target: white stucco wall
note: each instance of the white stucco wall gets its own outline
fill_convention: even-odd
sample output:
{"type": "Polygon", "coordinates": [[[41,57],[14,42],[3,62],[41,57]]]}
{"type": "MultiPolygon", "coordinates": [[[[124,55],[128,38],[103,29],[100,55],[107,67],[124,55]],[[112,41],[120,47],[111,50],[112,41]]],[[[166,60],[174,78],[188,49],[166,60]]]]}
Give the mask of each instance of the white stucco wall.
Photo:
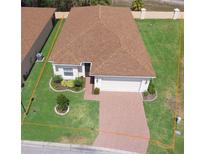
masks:
{"type": "Polygon", "coordinates": [[[131,92],[142,92],[147,91],[148,86],[151,78],[135,77],[120,77],[102,76],[95,76],[95,87],[101,88],[99,89],[102,91],[114,91],[131,92]]]}
{"type": "Polygon", "coordinates": [[[84,65],[79,65],[63,64],[53,64],[53,69],[54,75],[61,75],[63,79],[68,80],[73,80],[77,77],[84,76],[85,78],[85,74],[84,65]],[[64,69],[62,68],[72,68],[73,70],[73,76],[65,76],[64,73],[64,69]]]}
{"type": "MultiPolygon", "coordinates": [[[[94,85],[94,87],[96,87],[100,88],[101,91],[108,91],[135,92],[142,92],[147,91],[149,83],[152,78],[153,77],[131,77],[113,76],[104,76],[99,75],[95,76],[94,85]]],[[[77,77],[84,76],[85,78],[85,67],[83,63],[79,64],[81,65],[63,64],[51,64],[53,65],[53,69],[54,75],[61,75],[64,80],[73,80],[77,77]],[[63,68],[72,68],[73,70],[73,76],[66,76],[65,77],[63,68]]]]}

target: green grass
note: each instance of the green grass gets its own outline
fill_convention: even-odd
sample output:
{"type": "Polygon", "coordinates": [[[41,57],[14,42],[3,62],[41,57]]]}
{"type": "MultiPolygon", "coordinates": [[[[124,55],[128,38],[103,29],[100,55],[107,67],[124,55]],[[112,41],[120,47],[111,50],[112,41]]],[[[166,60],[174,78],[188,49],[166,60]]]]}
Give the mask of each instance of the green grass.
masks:
{"type": "MultiPolygon", "coordinates": [[[[38,87],[37,87],[34,99],[25,122],[22,126],[22,139],[31,140],[51,141],[58,142],[62,142],[80,144],[92,144],[95,139],[97,135],[97,132],[89,131],[98,128],[99,114],[99,103],[96,101],[85,101],[83,98],[83,93],[76,94],[69,92],[63,92],[70,100],[70,111],[67,115],[63,116],[59,116],[54,112],[54,108],[56,104],[56,99],[59,94],[49,89],[49,81],[53,74],[52,67],[51,63],[47,63],[43,74],[38,87]],[[35,123],[39,123],[49,125],[52,127],[37,125],[32,125],[27,122],[35,123]],[[79,128],[88,128],[90,130],[81,130],[79,132],[79,128]],[[52,126],[54,125],[60,126],[57,128],[52,126]]],[[[32,91],[33,87],[36,82],[41,69],[44,63],[36,63],[33,68],[25,84],[25,86],[22,90],[22,103],[27,107],[32,91]]],[[[56,25],[42,51],[45,56],[48,54],[48,50],[55,35],[57,26],[56,25]]],[[[58,20],[57,25],[60,24],[58,20]]]]}
{"type": "MultiPolygon", "coordinates": [[[[35,84],[40,73],[40,68],[44,65],[41,63],[37,63],[36,65],[35,63],[30,73],[29,77],[25,83],[25,85],[23,89],[22,90],[22,100],[24,105],[27,106],[28,100],[31,95],[32,91],[33,88],[35,84]]],[[[49,37],[44,46],[42,49],[42,53],[45,58],[47,56],[49,51],[51,47],[51,45],[54,39],[55,35],[57,31],[57,29],[60,24],[60,20],[57,20],[53,29],[49,36],[49,37]]],[[[63,22],[57,35],[58,36],[63,25],[64,21],[63,22]]]]}
{"type": "MultiPolygon", "coordinates": [[[[144,106],[149,127],[151,136],[151,139],[158,140],[165,144],[172,144],[173,128],[173,121],[172,116],[174,110],[173,107],[175,102],[175,98],[177,71],[177,54],[179,46],[179,23],[184,21],[176,20],[137,20],[136,22],[138,26],[147,49],[151,58],[154,69],[156,73],[157,77],[154,81],[158,94],[158,98],[152,103],[145,103],[144,106]]],[[[177,136],[176,141],[176,146],[174,150],[168,150],[161,147],[150,142],[148,150],[148,153],[153,154],[157,153],[158,154],[174,153],[179,154],[183,153],[184,149],[184,139],[183,135],[181,136],[177,136]]],[[[179,129],[183,132],[183,124],[179,129]]],[[[179,95],[183,95],[182,91],[179,95]]],[[[183,51],[181,56],[183,57],[183,51]]],[[[183,103],[183,99],[182,101],[179,103],[183,103]]]]}

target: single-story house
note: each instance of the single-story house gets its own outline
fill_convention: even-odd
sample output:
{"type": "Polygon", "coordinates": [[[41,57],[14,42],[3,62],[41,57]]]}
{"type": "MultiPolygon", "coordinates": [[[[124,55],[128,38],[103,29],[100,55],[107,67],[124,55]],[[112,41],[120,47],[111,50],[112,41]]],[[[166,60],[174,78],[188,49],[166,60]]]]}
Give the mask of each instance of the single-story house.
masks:
{"type": "Polygon", "coordinates": [[[22,7],[21,10],[21,81],[26,80],[27,77],[36,59],[36,54],[41,51],[41,50],[47,39],[49,35],[52,30],[54,23],[54,15],[55,9],[53,8],[46,8],[26,7],[22,7]]]}
{"type": "Polygon", "coordinates": [[[143,92],[147,90],[150,80],[156,76],[152,66],[150,58],[147,52],[137,26],[134,21],[129,8],[102,6],[92,6],[90,7],[76,7],[72,8],[70,13],[64,24],[64,25],[55,45],[50,58],[53,68],[54,75],[60,75],[67,80],[82,76],[86,77],[90,76],[92,83],[102,91],[108,91],[143,92]]]}

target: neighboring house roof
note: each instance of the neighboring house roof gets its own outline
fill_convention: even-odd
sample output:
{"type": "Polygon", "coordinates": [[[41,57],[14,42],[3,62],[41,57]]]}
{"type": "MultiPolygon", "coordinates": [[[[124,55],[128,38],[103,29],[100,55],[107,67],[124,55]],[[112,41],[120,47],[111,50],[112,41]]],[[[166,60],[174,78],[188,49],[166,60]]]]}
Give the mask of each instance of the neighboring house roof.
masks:
{"type": "Polygon", "coordinates": [[[130,12],[129,8],[116,7],[102,6],[93,6],[89,7],[78,7],[72,8],[67,20],[66,21],[56,43],[50,58],[55,64],[79,64],[86,61],[92,62],[91,75],[102,75],[125,76],[155,76],[155,73],[152,67],[150,59],[140,35],[139,31],[130,12]]]}
{"type": "Polygon", "coordinates": [[[29,51],[34,43],[37,39],[40,34],[48,22],[49,20],[53,15],[55,11],[55,9],[53,8],[46,8],[28,7],[22,7],[21,10],[21,60],[23,60],[26,55],[29,51]]]}

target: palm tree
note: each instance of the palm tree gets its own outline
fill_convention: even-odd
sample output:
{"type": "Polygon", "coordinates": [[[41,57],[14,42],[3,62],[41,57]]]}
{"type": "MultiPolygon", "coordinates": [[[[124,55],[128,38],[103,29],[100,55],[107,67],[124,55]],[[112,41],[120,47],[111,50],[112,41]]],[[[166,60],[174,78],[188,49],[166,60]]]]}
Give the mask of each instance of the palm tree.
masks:
{"type": "Polygon", "coordinates": [[[133,0],[131,7],[131,10],[134,11],[140,11],[142,7],[143,8],[144,7],[144,3],[143,0],[133,0]]]}

